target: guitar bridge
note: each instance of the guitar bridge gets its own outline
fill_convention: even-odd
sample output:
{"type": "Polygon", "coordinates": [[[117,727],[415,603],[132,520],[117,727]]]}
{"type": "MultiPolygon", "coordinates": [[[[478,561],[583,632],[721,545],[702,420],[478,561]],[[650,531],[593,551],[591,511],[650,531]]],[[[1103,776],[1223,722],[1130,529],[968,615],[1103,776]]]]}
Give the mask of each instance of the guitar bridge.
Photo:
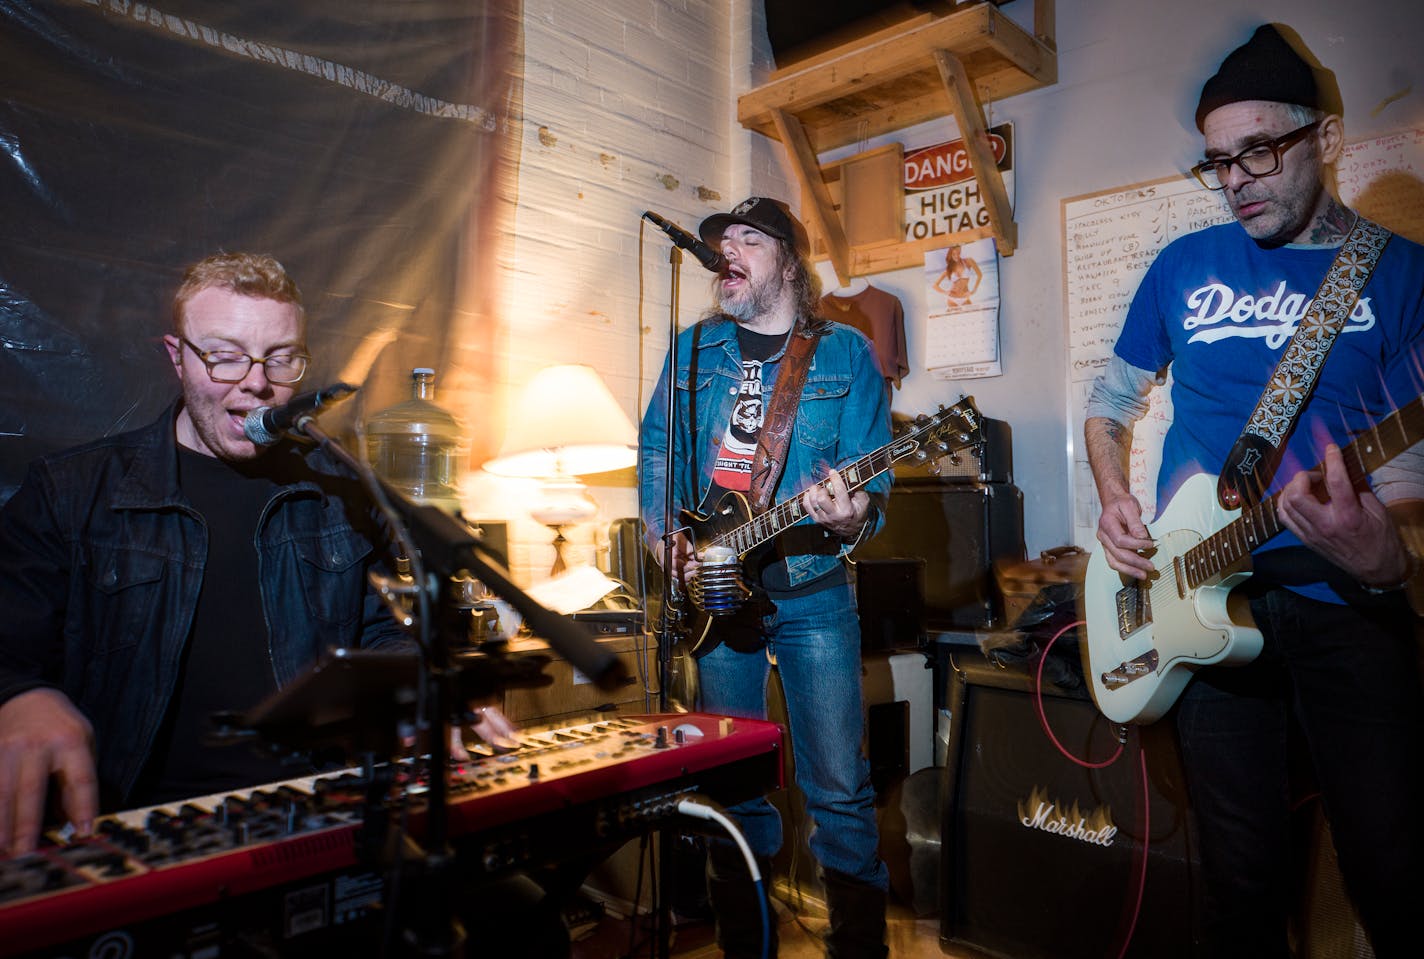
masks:
{"type": "Polygon", "coordinates": [[[1101,674],[1101,680],[1104,687],[1111,690],[1120,688],[1135,680],[1156,672],[1159,661],[1158,652],[1154,649],[1101,674]]]}
{"type": "Polygon", "coordinates": [[[1125,640],[1152,621],[1150,582],[1134,579],[1115,594],[1116,613],[1120,639],[1125,640]]]}

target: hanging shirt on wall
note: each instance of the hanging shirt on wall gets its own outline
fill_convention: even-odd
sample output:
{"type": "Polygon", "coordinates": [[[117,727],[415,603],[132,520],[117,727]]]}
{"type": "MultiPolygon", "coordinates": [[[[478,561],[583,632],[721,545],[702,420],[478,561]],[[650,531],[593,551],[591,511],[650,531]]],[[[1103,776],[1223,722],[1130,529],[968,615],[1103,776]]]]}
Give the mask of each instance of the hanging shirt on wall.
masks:
{"type": "Polygon", "coordinates": [[[867,284],[866,289],[848,296],[824,295],[819,303],[825,318],[854,327],[866,335],[874,346],[882,374],[889,383],[898,389],[902,379],[909,371],[902,304],[894,295],[867,284]]]}
{"type": "Polygon", "coordinates": [[[787,333],[763,334],[738,327],[738,341],[742,358],[742,379],[730,423],[714,465],[712,499],[716,499],[722,490],[748,491],[753,457],[757,446],[765,415],[765,398],[763,368],[765,360],[774,355],[787,341],[787,333]]]}

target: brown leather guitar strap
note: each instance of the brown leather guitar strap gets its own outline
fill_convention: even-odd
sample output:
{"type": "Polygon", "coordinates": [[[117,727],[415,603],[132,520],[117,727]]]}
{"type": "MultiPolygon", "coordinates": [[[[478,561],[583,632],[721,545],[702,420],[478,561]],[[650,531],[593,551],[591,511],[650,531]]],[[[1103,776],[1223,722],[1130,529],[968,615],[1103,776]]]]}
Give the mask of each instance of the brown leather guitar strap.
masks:
{"type": "Polygon", "coordinates": [[[766,411],[752,463],[748,497],[753,514],[760,514],[770,506],[775,487],[785,466],[785,456],[802,391],[819,336],[814,330],[809,328],[794,331],[781,361],[771,399],[766,411]]]}

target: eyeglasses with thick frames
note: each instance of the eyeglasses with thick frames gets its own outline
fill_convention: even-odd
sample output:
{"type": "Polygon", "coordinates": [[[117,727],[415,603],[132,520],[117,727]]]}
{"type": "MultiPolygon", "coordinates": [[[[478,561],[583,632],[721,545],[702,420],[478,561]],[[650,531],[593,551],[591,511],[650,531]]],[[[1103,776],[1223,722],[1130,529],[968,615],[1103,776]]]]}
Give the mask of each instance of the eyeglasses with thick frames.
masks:
{"type": "Polygon", "coordinates": [[[220,383],[237,383],[246,378],[254,364],[262,365],[268,382],[285,385],[296,383],[304,377],[310,358],[308,354],[297,352],[281,353],[260,358],[242,352],[227,350],[204,351],[180,334],[179,341],[191,349],[204,365],[212,381],[220,383]]]}
{"type": "Polygon", "coordinates": [[[1279,137],[1255,144],[1233,157],[1206,160],[1191,168],[1191,172],[1204,187],[1214,191],[1224,189],[1233,165],[1239,166],[1248,175],[1254,178],[1262,178],[1277,174],[1282,169],[1282,156],[1289,148],[1302,140],[1319,126],[1320,120],[1291,131],[1279,137]]]}

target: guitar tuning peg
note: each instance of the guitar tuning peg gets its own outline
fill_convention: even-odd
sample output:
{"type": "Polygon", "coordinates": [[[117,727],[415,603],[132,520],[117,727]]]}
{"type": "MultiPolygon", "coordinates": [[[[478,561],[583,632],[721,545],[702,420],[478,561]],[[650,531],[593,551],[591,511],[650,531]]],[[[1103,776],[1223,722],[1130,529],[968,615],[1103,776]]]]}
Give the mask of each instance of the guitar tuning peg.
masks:
{"type": "Polygon", "coordinates": [[[929,460],[929,456],[922,448],[914,452],[911,457],[915,462],[917,464],[923,464],[929,460]]]}
{"type": "Polygon", "coordinates": [[[950,449],[949,444],[941,440],[939,440],[932,443],[932,447],[938,454],[942,456],[950,453],[950,449]]]}
{"type": "Polygon", "coordinates": [[[921,413],[916,416],[914,422],[919,425],[923,425],[929,422],[929,417],[925,414],[921,413]]]}

